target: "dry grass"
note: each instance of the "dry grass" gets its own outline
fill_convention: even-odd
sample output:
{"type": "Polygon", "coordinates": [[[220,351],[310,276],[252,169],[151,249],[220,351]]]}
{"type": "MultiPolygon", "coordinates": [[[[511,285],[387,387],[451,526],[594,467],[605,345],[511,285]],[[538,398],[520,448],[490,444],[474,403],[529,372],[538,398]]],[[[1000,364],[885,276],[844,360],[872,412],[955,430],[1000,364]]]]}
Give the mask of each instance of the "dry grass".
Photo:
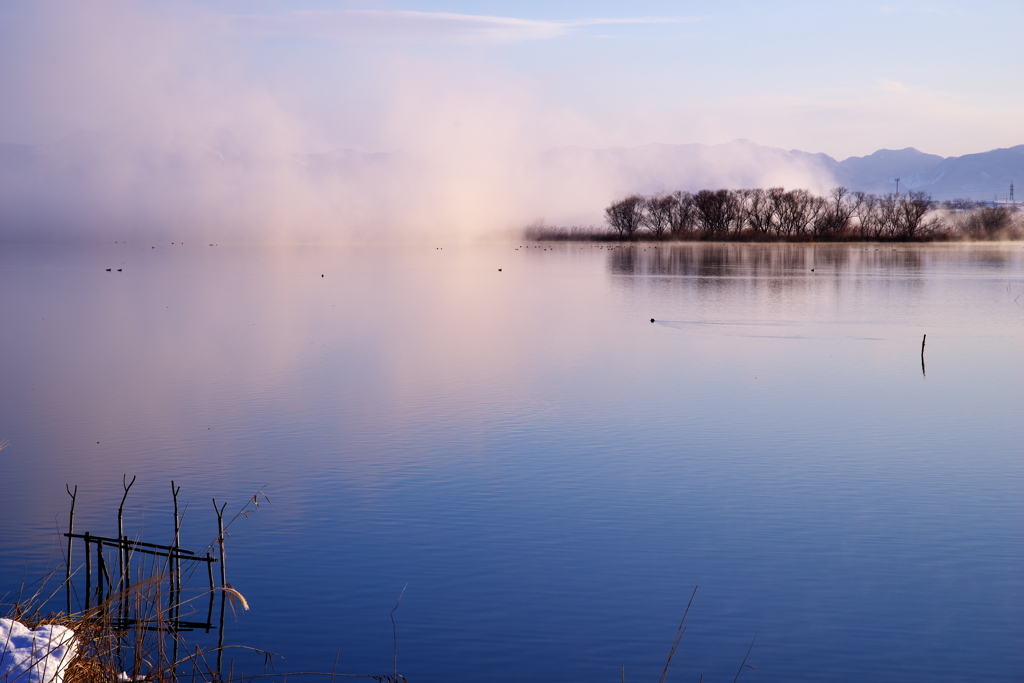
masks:
{"type": "MultiPolygon", "coordinates": [[[[77,650],[64,673],[64,683],[108,683],[127,680],[160,683],[175,681],[225,681],[221,670],[225,648],[255,651],[269,663],[272,654],[253,649],[223,645],[224,608],[248,610],[248,603],[243,594],[229,584],[211,588],[206,579],[206,569],[197,572],[202,562],[181,568],[172,568],[166,556],[140,554],[131,562],[132,578],[124,577],[127,587],[123,587],[118,576],[106,577],[108,584],[100,602],[78,612],[51,611],[58,597],[68,593],[67,606],[71,606],[78,589],[75,584],[81,581],[81,567],[59,583],[54,581],[56,570],[26,589],[24,585],[13,600],[0,600],[0,614],[20,622],[30,629],[45,625],[61,625],[74,631],[77,650]],[[199,590],[188,588],[189,578],[205,585],[199,590]],[[186,638],[189,633],[203,634],[200,638],[186,638]]],[[[262,501],[269,502],[259,490],[224,528],[258,510],[262,501]]],[[[98,579],[101,569],[93,568],[98,579]]]]}
{"type": "MultiPolygon", "coordinates": [[[[250,608],[244,595],[228,583],[212,588],[198,562],[187,569],[176,568],[180,575],[171,581],[173,571],[166,556],[151,556],[148,566],[138,558],[131,562],[132,584],[121,589],[119,576],[108,577],[103,602],[75,613],[49,611],[57,598],[67,592],[76,596],[75,572],[60,582],[54,580],[56,569],[29,587],[23,586],[14,599],[0,598],[0,615],[20,622],[32,630],[44,625],[61,625],[75,632],[76,651],[64,672],[64,683],[113,683],[131,681],[150,683],[239,683],[256,679],[323,678],[370,678],[383,683],[402,683],[405,679],[396,671],[392,674],[353,674],[336,672],[273,672],[273,653],[251,647],[223,644],[227,608],[233,614],[250,608]],[[235,671],[233,661],[224,659],[227,651],[238,654],[242,651],[263,662],[263,672],[245,674],[235,671]],[[189,579],[204,584],[202,589],[189,589],[189,579]],[[110,590],[111,579],[116,585],[110,590]]],[[[224,552],[223,543],[226,532],[235,521],[249,517],[270,501],[260,488],[221,529],[219,537],[199,557],[220,547],[219,559],[223,568],[224,552]]],[[[225,509],[214,501],[220,524],[225,509]]],[[[124,483],[126,497],[132,485],[124,483]]],[[[0,683],[12,683],[0,677],[0,683]]]]}
{"type": "MultiPolygon", "coordinates": [[[[8,610],[8,617],[19,621],[31,629],[50,624],[64,626],[74,631],[77,651],[65,670],[64,683],[111,683],[127,676],[134,680],[162,683],[188,678],[193,681],[216,681],[224,680],[217,667],[222,646],[217,645],[201,648],[186,642],[184,633],[174,627],[164,591],[168,577],[164,574],[152,574],[149,578],[113,595],[101,604],[85,611],[69,614],[63,612],[42,613],[41,606],[47,602],[39,594],[17,602],[8,610]]],[[[196,592],[175,606],[185,617],[197,612],[217,593],[227,596],[229,602],[246,609],[248,605],[243,595],[233,588],[226,587],[196,592]]]]}

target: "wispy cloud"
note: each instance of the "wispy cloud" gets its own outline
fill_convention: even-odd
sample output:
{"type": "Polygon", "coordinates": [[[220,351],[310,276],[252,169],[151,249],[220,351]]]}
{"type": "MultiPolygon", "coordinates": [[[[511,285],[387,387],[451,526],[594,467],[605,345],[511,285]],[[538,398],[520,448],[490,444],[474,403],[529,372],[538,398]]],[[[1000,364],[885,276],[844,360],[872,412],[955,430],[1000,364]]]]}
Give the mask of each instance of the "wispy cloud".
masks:
{"type": "Polygon", "coordinates": [[[901,13],[906,13],[920,15],[932,15],[949,18],[965,17],[965,13],[960,9],[956,7],[944,7],[933,4],[924,4],[916,3],[908,5],[882,5],[877,8],[878,13],[889,15],[893,15],[901,13]]]}
{"type": "Polygon", "coordinates": [[[402,42],[441,42],[503,44],[553,39],[593,26],[673,24],[695,21],[695,17],[680,16],[626,17],[617,18],[599,17],[560,21],[539,20],[508,17],[440,12],[360,10],[341,11],[296,11],[274,14],[234,16],[231,21],[235,29],[243,32],[270,35],[297,35],[337,40],[390,40],[402,42]]]}
{"type": "Polygon", "coordinates": [[[905,93],[910,92],[911,89],[906,85],[897,81],[883,78],[879,78],[877,82],[879,88],[887,92],[894,93],[905,93]]]}

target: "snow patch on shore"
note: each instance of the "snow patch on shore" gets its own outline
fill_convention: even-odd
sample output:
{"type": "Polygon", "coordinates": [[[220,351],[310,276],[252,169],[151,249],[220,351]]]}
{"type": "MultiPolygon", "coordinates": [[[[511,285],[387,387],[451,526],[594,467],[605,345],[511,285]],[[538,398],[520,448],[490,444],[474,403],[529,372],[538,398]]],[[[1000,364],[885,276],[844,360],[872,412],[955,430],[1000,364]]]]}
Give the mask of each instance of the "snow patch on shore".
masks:
{"type": "Polygon", "coordinates": [[[42,625],[32,631],[21,623],[11,619],[0,619],[0,683],[63,683],[65,670],[76,653],[76,645],[73,631],[61,625],[42,625]]]}

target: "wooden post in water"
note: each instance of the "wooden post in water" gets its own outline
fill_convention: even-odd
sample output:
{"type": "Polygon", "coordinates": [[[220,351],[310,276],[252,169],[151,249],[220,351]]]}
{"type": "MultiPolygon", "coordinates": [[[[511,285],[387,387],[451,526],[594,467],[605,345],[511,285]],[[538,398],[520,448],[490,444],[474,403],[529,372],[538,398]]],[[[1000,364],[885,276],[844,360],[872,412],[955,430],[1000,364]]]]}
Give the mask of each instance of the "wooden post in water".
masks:
{"type": "Polygon", "coordinates": [[[925,356],[926,334],[924,334],[922,339],[921,354],[921,359],[922,375],[926,377],[925,362],[925,356]]]}
{"type": "Polygon", "coordinates": [[[65,582],[67,601],[67,614],[71,614],[72,609],[71,604],[71,573],[72,559],[73,539],[71,535],[74,533],[74,514],[77,491],[77,484],[73,493],[70,488],[66,483],[66,489],[72,500],[70,509],[68,535],[66,566],[66,582],[65,582]]]}
{"type": "Polygon", "coordinates": [[[123,535],[121,541],[124,555],[123,574],[124,578],[122,587],[123,593],[123,607],[122,609],[123,623],[127,626],[130,613],[131,600],[130,595],[131,580],[130,575],[130,561],[131,557],[129,539],[127,535],[123,535]]]}
{"type": "Polygon", "coordinates": [[[225,545],[225,535],[223,521],[223,512],[226,507],[226,503],[218,509],[214,499],[214,506],[216,511],[218,524],[218,540],[220,567],[220,575],[221,587],[226,586],[226,568],[225,545]]]}
{"type": "MultiPolygon", "coordinates": [[[[171,590],[169,600],[168,620],[172,633],[172,661],[177,662],[179,642],[176,632],[180,608],[179,604],[180,598],[180,560],[179,556],[180,544],[180,518],[178,504],[178,494],[181,486],[176,486],[172,479],[171,486],[174,516],[174,533],[172,546],[168,553],[168,565],[170,572],[170,578],[171,590]]],[[[177,672],[176,667],[171,670],[171,681],[177,681],[177,672]]]]}
{"type": "Polygon", "coordinates": [[[100,579],[97,582],[99,589],[96,599],[96,605],[101,605],[111,597],[111,591],[114,587],[114,582],[111,581],[111,573],[106,568],[106,558],[103,554],[103,543],[100,541],[96,543],[96,564],[99,568],[98,574],[100,579]]]}
{"type": "Polygon", "coordinates": [[[180,543],[180,520],[177,497],[181,487],[176,487],[172,479],[171,487],[174,511],[174,533],[172,549],[168,554],[168,562],[170,573],[170,580],[171,588],[169,602],[169,617],[172,621],[177,619],[179,607],[180,575],[179,569],[180,561],[177,555],[180,543]]]}
{"type": "Polygon", "coordinates": [[[127,599],[127,590],[130,580],[128,569],[128,550],[127,537],[124,533],[123,524],[123,509],[129,491],[136,479],[135,475],[129,484],[124,473],[122,482],[124,493],[118,509],[118,537],[119,541],[118,550],[118,563],[119,579],[118,584],[121,597],[119,601],[119,612],[122,619],[126,621],[128,612],[127,599]]]}
{"type": "MultiPolygon", "coordinates": [[[[226,585],[225,535],[223,521],[223,512],[226,507],[226,503],[218,507],[215,499],[213,499],[213,503],[217,517],[218,529],[218,545],[219,551],[221,588],[223,589],[226,585]]],[[[226,597],[225,593],[222,589],[221,593],[217,655],[217,675],[222,676],[222,663],[224,644],[225,605],[226,597]]]]}
{"type": "Polygon", "coordinates": [[[90,545],[90,533],[86,531],[84,535],[85,551],[86,588],[85,595],[85,610],[88,610],[90,606],[91,594],[91,557],[89,543],[90,545]]]}
{"type": "MultiPolygon", "coordinates": [[[[130,483],[126,483],[126,475],[123,475],[123,485],[124,493],[118,509],[118,539],[124,538],[123,519],[123,510],[129,490],[136,480],[135,475],[130,483]]],[[[119,569],[122,587],[125,581],[125,563],[127,555],[127,546],[119,546],[119,569]]]]}
{"type": "Polygon", "coordinates": [[[212,556],[208,550],[205,557],[206,559],[206,564],[208,569],[209,589],[208,614],[206,622],[206,632],[208,633],[212,624],[212,619],[214,600],[214,584],[212,564],[212,556]]]}
{"type": "Polygon", "coordinates": [[[106,574],[106,569],[103,552],[103,545],[101,541],[97,541],[97,607],[99,607],[105,602],[104,582],[104,578],[106,574]]]}

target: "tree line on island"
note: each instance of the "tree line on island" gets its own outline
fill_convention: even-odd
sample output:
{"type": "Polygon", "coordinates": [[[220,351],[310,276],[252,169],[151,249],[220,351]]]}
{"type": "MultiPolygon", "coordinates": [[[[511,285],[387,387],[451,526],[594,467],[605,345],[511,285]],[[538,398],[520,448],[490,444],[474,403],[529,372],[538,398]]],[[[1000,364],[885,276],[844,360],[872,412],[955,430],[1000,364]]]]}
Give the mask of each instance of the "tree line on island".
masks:
{"type": "Polygon", "coordinates": [[[683,191],[647,196],[632,194],[609,205],[604,211],[608,230],[593,228],[551,228],[537,226],[527,232],[538,239],[694,240],[789,241],[920,241],[963,239],[1019,239],[1024,237],[1024,213],[1009,207],[983,205],[965,199],[937,204],[924,192],[893,193],[878,195],[836,187],[823,197],[804,189],[767,188],[705,190],[692,193],[683,191]]]}

